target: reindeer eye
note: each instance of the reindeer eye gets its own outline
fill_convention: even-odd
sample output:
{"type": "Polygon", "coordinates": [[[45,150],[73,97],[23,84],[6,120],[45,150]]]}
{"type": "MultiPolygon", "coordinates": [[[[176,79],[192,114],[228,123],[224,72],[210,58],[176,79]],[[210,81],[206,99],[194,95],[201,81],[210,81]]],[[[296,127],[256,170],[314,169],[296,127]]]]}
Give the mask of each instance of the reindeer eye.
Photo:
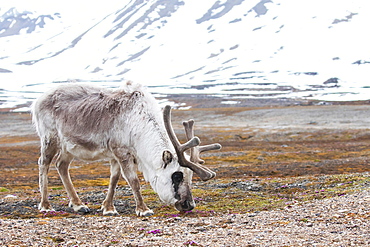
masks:
{"type": "Polygon", "coordinates": [[[168,164],[172,162],[173,157],[170,151],[166,150],[165,150],[162,155],[162,159],[164,163],[164,169],[166,168],[168,164]]]}
{"type": "Polygon", "coordinates": [[[181,172],[174,172],[172,175],[172,180],[174,184],[179,184],[183,179],[183,173],[181,172]]]}

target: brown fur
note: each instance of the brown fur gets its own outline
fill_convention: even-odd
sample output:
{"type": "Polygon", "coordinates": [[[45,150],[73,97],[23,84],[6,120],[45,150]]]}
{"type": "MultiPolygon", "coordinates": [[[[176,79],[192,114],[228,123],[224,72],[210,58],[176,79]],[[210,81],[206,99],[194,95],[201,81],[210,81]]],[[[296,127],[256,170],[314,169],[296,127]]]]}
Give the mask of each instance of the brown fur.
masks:
{"type": "Polygon", "coordinates": [[[96,149],[98,145],[94,142],[86,138],[91,133],[99,133],[112,129],[117,116],[131,110],[137,99],[142,96],[141,92],[126,93],[123,89],[115,91],[87,86],[85,85],[69,87],[67,86],[55,89],[54,93],[48,95],[46,100],[41,101],[40,112],[51,112],[57,125],[61,128],[64,133],[68,135],[73,142],[82,146],[90,150],[96,149]]]}

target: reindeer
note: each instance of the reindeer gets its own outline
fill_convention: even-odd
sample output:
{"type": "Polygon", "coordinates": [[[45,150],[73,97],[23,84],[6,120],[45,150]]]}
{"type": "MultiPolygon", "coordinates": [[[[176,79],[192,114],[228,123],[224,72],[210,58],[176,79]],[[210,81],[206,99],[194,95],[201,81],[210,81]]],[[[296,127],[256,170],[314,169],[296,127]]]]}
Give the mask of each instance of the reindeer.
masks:
{"type": "Polygon", "coordinates": [[[181,145],[172,128],[170,115],[171,107],[167,105],[163,111],[163,117],[159,106],[153,96],[142,86],[128,81],[122,88],[115,90],[99,88],[87,85],[71,84],[62,85],[43,94],[32,104],[32,118],[41,142],[41,154],[38,161],[39,167],[39,183],[41,195],[39,211],[52,211],[53,209],[48,199],[48,173],[51,162],[55,159],[56,167],[70,200],[69,205],[76,212],[87,213],[91,210],[82,203],[75,190],[70,177],[69,168],[71,161],[75,158],[88,161],[103,160],[110,160],[110,182],[107,195],[102,204],[103,215],[118,215],[113,203],[114,193],[121,173],[132,189],[136,204],[136,215],[141,216],[151,216],[154,212],[147,207],[140,192],[140,184],[137,173],[138,170],[142,172],[145,179],[159,196],[162,201],[175,206],[178,211],[189,211],[196,207],[191,193],[191,185],[193,172],[205,181],[215,177],[215,173],[201,164],[205,163],[198,157],[200,152],[220,149],[222,145],[216,144],[204,146],[199,146],[200,142],[199,138],[194,136],[193,120],[184,123],[188,141],[181,145]],[[190,149],[190,157],[184,152],[190,149]]]}

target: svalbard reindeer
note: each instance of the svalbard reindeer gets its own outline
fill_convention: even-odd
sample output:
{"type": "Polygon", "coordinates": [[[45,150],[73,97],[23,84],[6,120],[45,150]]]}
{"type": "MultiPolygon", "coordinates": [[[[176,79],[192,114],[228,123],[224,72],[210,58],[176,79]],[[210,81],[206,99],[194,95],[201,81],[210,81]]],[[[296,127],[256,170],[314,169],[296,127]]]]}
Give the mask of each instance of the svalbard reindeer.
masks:
{"type": "Polygon", "coordinates": [[[170,115],[171,107],[166,106],[163,113],[152,95],[145,90],[141,85],[128,82],[121,89],[113,90],[99,88],[86,85],[68,84],[60,86],[45,93],[35,101],[32,107],[32,113],[33,121],[41,142],[41,154],[38,162],[39,166],[39,183],[41,195],[39,210],[44,211],[49,211],[53,209],[48,199],[48,176],[49,166],[55,156],[56,167],[70,199],[69,205],[76,211],[87,213],[90,209],[82,203],[73,186],[69,172],[69,166],[73,158],[90,161],[97,160],[109,160],[111,173],[108,192],[102,204],[103,215],[113,215],[118,213],[113,204],[114,192],[121,173],[132,189],[136,203],[136,212],[138,216],[149,216],[154,213],[144,203],[141,193],[137,170],[142,171],[145,180],[150,182],[152,188],[165,203],[172,204],[180,211],[188,211],[193,209],[195,205],[191,192],[191,180],[194,171],[203,181],[214,177],[215,173],[202,165],[194,154],[200,151],[214,150],[222,148],[219,144],[199,147],[200,141],[198,137],[191,136],[186,144],[180,144],[172,129],[170,115]],[[190,157],[184,152],[191,149],[190,157]]]}

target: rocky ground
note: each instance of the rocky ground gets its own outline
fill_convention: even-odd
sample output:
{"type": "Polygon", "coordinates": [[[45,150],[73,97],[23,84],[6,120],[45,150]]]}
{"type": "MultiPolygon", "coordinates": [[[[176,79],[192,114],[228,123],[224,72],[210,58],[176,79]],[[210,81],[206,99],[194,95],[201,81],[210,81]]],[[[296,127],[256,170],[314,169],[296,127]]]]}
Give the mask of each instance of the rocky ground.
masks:
{"type": "Polygon", "coordinates": [[[221,103],[218,98],[188,99],[187,104],[194,106],[189,110],[174,110],[172,121],[178,135],[183,136],[182,120],[195,119],[196,134],[205,143],[220,142],[224,149],[205,155],[206,165],[217,172],[216,179],[203,183],[195,176],[193,194],[197,203],[197,209],[180,215],[171,207],[162,204],[149,186],[143,182],[143,193],[148,206],[154,209],[155,216],[147,218],[137,218],[134,214],[134,204],[131,191],[125,182],[121,181],[117,190],[116,206],[121,215],[116,217],[102,217],[99,207],[106,194],[110,167],[103,162],[89,163],[74,161],[71,167],[72,178],[80,196],[93,211],[88,215],[75,214],[68,206],[68,200],[55,168],[50,171],[50,199],[57,211],[52,213],[39,213],[36,206],[40,198],[37,186],[38,181],[37,160],[39,151],[37,138],[32,127],[29,114],[2,112],[0,118],[0,245],[5,246],[210,246],[363,246],[370,245],[369,209],[370,199],[369,157],[370,153],[370,106],[368,102],[332,103],[278,100],[271,102],[245,101],[231,107],[215,107],[221,103]]]}
{"type": "Polygon", "coordinates": [[[126,217],[94,217],[78,216],[70,218],[40,218],[20,220],[0,219],[0,244],[7,246],[48,246],[52,245],[65,246],[370,246],[370,214],[369,210],[370,196],[369,189],[355,194],[330,199],[316,200],[299,205],[291,205],[283,209],[243,214],[226,214],[215,217],[154,217],[148,218],[126,217]]]}

